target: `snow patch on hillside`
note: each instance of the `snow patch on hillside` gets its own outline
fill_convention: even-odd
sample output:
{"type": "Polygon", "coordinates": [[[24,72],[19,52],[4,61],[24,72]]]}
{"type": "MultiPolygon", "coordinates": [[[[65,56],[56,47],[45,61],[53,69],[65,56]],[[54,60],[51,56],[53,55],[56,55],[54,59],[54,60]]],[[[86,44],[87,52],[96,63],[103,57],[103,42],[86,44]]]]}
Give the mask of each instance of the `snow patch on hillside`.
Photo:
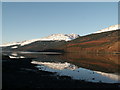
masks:
{"type": "Polygon", "coordinates": [[[13,48],[18,48],[18,46],[12,46],[14,47],[10,47],[13,48]]]}

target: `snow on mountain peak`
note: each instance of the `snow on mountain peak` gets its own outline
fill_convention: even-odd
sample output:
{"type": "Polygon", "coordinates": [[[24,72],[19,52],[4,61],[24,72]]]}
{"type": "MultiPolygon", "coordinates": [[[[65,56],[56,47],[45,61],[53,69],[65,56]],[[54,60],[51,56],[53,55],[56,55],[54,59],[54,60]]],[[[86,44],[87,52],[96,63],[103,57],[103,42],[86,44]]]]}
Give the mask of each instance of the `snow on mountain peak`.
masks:
{"type": "Polygon", "coordinates": [[[100,33],[110,31],[116,30],[120,29],[120,24],[116,24],[118,25],[113,25],[107,28],[105,28],[96,32],[93,33],[100,33]]]}
{"type": "Polygon", "coordinates": [[[47,37],[41,38],[41,40],[59,40],[59,41],[63,40],[68,41],[76,38],[80,36],[77,34],[53,34],[47,37]]]}
{"type": "MultiPolygon", "coordinates": [[[[11,46],[14,45],[18,45],[22,46],[32,43],[36,41],[53,41],[58,40],[59,41],[63,40],[67,41],[72,40],[79,37],[79,35],[77,34],[52,34],[52,35],[45,37],[37,39],[27,40],[20,42],[9,43],[1,45],[0,46],[1,47],[11,46]]],[[[15,48],[17,47],[12,47],[15,48]]]]}
{"type": "Polygon", "coordinates": [[[52,34],[52,35],[45,37],[42,38],[29,40],[25,42],[21,43],[21,46],[23,46],[31,43],[37,41],[53,41],[58,40],[59,41],[63,40],[67,41],[72,40],[80,36],[77,34],[52,34]]]}

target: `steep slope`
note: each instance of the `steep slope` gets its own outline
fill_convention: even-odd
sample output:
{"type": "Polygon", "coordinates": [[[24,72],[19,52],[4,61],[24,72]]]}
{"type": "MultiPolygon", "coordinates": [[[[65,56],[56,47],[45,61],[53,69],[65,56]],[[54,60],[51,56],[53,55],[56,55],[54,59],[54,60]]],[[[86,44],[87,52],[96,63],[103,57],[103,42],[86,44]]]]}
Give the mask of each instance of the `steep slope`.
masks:
{"type": "Polygon", "coordinates": [[[95,53],[112,53],[110,52],[114,53],[112,52],[116,53],[120,52],[120,49],[118,44],[120,44],[120,30],[114,30],[106,32],[91,34],[86,36],[80,37],[74,40],[70,41],[66,44],[64,45],[60,48],[58,48],[67,52],[80,52],[95,53]]]}

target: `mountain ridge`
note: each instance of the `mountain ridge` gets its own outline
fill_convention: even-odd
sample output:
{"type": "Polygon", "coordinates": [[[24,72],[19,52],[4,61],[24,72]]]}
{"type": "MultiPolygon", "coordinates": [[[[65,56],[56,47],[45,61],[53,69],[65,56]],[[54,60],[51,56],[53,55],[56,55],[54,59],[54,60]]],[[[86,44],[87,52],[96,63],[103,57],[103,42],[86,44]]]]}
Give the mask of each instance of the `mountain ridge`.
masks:
{"type": "Polygon", "coordinates": [[[100,30],[96,32],[93,33],[95,34],[96,33],[100,33],[110,31],[116,30],[120,29],[120,24],[115,24],[117,25],[113,25],[106,28],[100,30]]]}
{"type": "Polygon", "coordinates": [[[111,26],[106,29],[101,30],[101,32],[96,33],[92,33],[88,35],[83,36],[79,36],[76,34],[53,34],[50,36],[46,37],[47,39],[41,38],[41,40],[36,39],[34,40],[33,38],[33,42],[31,41],[26,42],[28,43],[23,43],[23,45],[19,44],[11,46],[9,46],[2,49],[5,50],[13,50],[18,51],[16,50],[21,51],[55,51],[72,52],[80,52],[84,53],[82,52],[89,53],[120,53],[120,49],[118,44],[120,44],[120,31],[119,27],[116,27],[119,25],[114,25],[112,26],[111,26]],[[66,39],[59,39],[59,37],[63,36],[63,35],[68,37],[68,35],[70,40],[69,40],[65,38],[66,39]],[[52,37],[56,37],[55,38],[49,39],[50,38],[52,37]],[[57,35],[58,37],[55,36],[57,35]],[[114,29],[116,30],[113,30],[114,29]]]}
{"type": "Polygon", "coordinates": [[[0,46],[1,47],[5,47],[14,45],[18,45],[23,46],[37,41],[62,41],[60,40],[69,41],[79,37],[79,35],[77,34],[51,34],[53,35],[49,35],[49,36],[37,39],[26,40],[24,41],[18,42],[8,43],[1,45],[0,46]]]}

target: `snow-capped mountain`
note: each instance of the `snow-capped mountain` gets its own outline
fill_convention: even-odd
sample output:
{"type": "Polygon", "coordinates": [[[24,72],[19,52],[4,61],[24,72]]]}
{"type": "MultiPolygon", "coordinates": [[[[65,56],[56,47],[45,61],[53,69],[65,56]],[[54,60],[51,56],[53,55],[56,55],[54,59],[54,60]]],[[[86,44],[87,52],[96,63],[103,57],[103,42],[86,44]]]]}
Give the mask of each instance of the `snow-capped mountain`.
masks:
{"type": "Polygon", "coordinates": [[[120,24],[116,24],[118,25],[113,25],[107,28],[100,30],[96,32],[93,33],[100,33],[110,31],[116,30],[120,29],[120,24]]]}
{"type": "Polygon", "coordinates": [[[38,39],[34,39],[26,41],[22,43],[21,42],[21,46],[23,46],[31,43],[37,41],[55,41],[55,40],[59,41],[63,40],[68,41],[72,40],[80,36],[77,34],[52,34],[52,35],[38,39]]]}
{"type": "Polygon", "coordinates": [[[16,48],[18,47],[13,45],[18,45],[23,46],[37,41],[63,41],[61,40],[69,41],[79,37],[79,35],[77,34],[52,34],[52,35],[45,37],[37,39],[28,40],[20,42],[7,43],[7,44],[0,45],[0,47],[14,46],[11,48],[16,48]]]}
{"type": "MultiPolygon", "coordinates": [[[[36,39],[21,41],[23,42],[18,42],[8,43],[1,45],[0,46],[1,47],[14,46],[10,48],[14,48],[12,49],[17,48],[19,47],[17,46],[24,46],[37,41],[60,41],[64,40],[65,41],[69,41],[77,38],[80,36],[77,34],[52,34],[52,35],[45,37],[36,39]]],[[[120,24],[116,24],[118,25],[113,25],[109,27],[98,31],[93,33],[94,35],[96,33],[100,33],[110,31],[116,30],[120,29],[120,24]]]]}

